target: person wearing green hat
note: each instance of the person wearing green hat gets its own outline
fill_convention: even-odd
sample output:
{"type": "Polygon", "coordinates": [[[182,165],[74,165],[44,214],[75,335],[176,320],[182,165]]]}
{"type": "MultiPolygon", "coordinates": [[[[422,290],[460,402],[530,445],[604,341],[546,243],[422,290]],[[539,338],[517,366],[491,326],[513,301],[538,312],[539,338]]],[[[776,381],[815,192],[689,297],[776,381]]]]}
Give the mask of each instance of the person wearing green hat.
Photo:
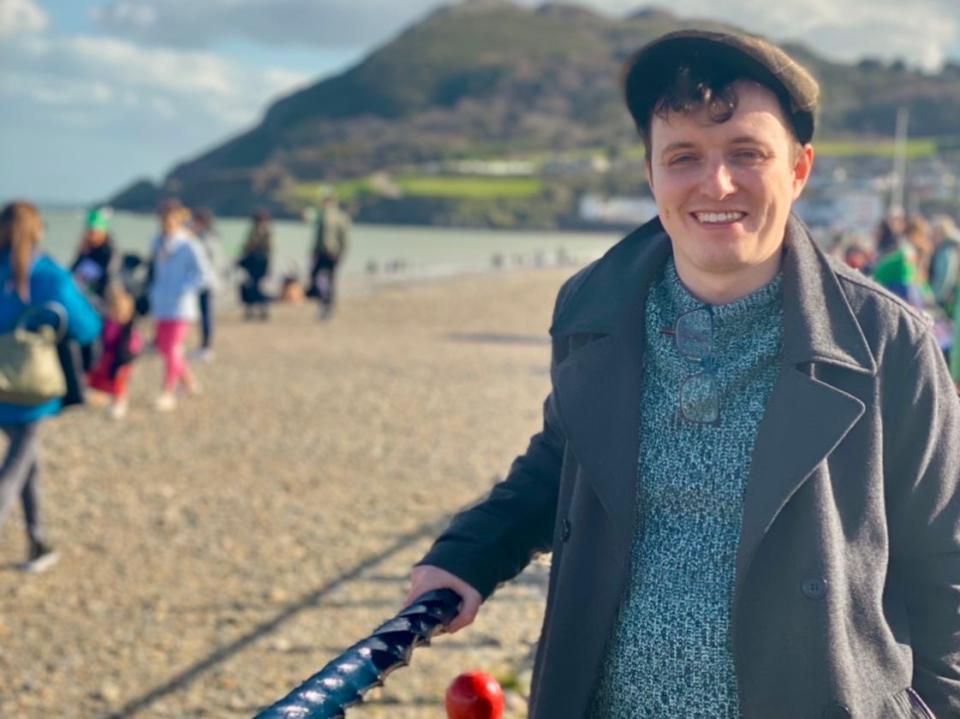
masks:
{"type": "Polygon", "coordinates": [[[89,210],[87,221],[87,227],[92,230],[105,233],[109,230],[109,225],[110,213],[108,209],[104,207],[100,207],[89,210]]]}
{"type": "Polygon", "coordinates": [[[89,211],[78,253],[71,267],[71,271],[76,281],[98,305],[102,305],[108,285],[114,276],[118,257],[114,241],[110,233],[110,220],[112,213],[108,207],[97,207],[89,211]]]}

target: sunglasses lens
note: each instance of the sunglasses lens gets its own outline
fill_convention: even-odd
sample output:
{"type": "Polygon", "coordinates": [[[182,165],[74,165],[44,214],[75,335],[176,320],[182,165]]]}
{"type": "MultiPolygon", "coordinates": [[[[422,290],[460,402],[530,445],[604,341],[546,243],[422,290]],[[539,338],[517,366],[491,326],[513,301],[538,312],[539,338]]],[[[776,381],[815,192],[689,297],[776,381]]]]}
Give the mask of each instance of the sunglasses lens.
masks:
{"type": "Polygon", "coordinates": [[[711,353],[713,341],[713,321],[710,311],[706,309],[699,309],[681,315],[676,321],[676,343],[679,353],[690,359],[703,359],[711,353]]]}

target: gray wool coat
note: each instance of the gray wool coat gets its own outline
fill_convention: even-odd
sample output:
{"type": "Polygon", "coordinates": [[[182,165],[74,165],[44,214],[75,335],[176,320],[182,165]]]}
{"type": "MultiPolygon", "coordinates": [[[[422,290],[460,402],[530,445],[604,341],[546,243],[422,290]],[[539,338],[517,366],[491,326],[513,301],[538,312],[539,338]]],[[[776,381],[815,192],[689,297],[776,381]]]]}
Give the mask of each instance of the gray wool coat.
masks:
{"type": "MultiPolygon", "coordinates": [[[[960,402],[927,322],[910,308],[857,273],[826,259],[799,221],[792,217],[787,227],[783,265],[784,320],[781,369],[757,436],[744,498],[732,610],[733,651],[743,719],[883,718],[957,719],[960,708],[960,402]]],[[[648,287],[672,248],[657,219],[615,245],[606,255],[571,278],[559,292],[553,323],[552,390],[545,404],[543,429],[484,501],[456,516],[421,562],[447,569],[489,596],[498,584],[518,574],[536,552],[553,551],[546,613],[536,661],[530,711],[532,719],[583,718],[630,569],[630,545],[637,528],[636,495],[645,300],[648,287]]]]}

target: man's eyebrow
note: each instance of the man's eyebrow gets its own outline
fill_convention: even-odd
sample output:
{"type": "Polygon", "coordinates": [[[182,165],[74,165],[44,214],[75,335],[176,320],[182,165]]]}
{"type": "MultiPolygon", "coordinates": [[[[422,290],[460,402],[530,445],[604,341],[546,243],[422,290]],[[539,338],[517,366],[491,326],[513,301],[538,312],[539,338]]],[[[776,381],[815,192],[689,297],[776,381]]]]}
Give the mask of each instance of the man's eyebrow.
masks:
{"type": "MultiPolygon", "coordinates": [[[[696,143],[688,141],[677,141],[667,145],[661,152],[659,156],[663,157],[672,152],[683,150],[692,150],[698,147],[696,143]]],[[[749,135],[740,135],[729,141],[729,145],[757,145],[767,147],[768,145],[765,141],[755,136],[749,135]]]]}
{"type": "Polygon", "coordinates": [[[760,139],[754,136],[748,135],[742,135],[737,137],[730,141],[730,144],[753,144],[762,145],[766,146],[767,143],[760,139]]]}
{"type": "Polygon", "coordinates": [[[683,149],[695,149],[696,147],[695,143],[684,141],[679,141],[668,144],[661,152],[661,156],[668,154],[670,152],[683,149]]]}

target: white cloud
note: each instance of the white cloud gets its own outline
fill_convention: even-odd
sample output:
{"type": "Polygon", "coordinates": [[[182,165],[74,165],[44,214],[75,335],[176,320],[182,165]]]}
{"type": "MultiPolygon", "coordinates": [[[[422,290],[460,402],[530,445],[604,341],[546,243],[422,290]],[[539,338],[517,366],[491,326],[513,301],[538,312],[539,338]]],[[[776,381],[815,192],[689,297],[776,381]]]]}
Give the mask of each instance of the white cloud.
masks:
{"type": "Polygon", "coordinates": [[[203,123],[225,132],[253,122],[264,108],[269,98],[285,93],[309,80],[308,76],[276,68],[254,68],[230,62],[210,52],[139,47],[127,41],[111,38],[35,36],[12,42],[0,52],[0,60],[8,71],[0,74],[0,101],[45,106],[55,105],[70,109],[72,118],[88,116],[92,122],[100,115],[102,124],[108,125],[117,121],[142,122],[147,118],[134,119],[136,113],[172,118],[180,116],[185,124],[203,123]]]}
{"type": "Polygon", "coordinates": [[[907,13],[901,0],[814,0],[771,2],[764,0],[675,0],[673,6],[678,14],[724,20],[779,40],[798,40],[830,59],[852,61],[867,56],[889,60],[901,58],[912,64],[935,70],[946,59],[960,38],[960,4],[953,0],[913,0],[907,13]]]}
{"type": "Polygon", "coordinates": [[[0,195],[81,200],[107,196],[132,178],[147,173],[159,178],[174,162],[189,158],[253,124],[271,100],[309,81],[311,77],[279,68],[263,68],[232,62],[207,51],[178,51],[167,48],[139,47],[126,40],[83,36],[67,37],[44,33],[9,37],[0,44],[0,153],[0,195]]]}
{"type": "Polygon", "coordinates": [[[146,31],[154,27],[157,23],[157,12],[155,8],[145,3],[132,2],[131,0],[115,0],[110,6],[102,9],[98,8],[93,11],[95,17],[108,23],[112,23],[119,26],[125,26],[146,31]]]}
{"type": "Polygon", "coordinates": [[[49,24],[49,15],[32,0],[0,0],[0,37],[22,32],[29,33],[41,31],[47,28],[49,24]]]}
{"type": "MultiPolygon", "coordinates": [[[[437,0],[207,0],[111,0],[96,14],[101,26],[112,32],[127,33],[146,41],[176,46],[202,47],[223,38],[238,37],[264,44],[287,44],[320,47],[371,46],[400,31],[405,26],[444,2],[437,0]]],[[[797,39],[829,57],[848,60],[867,54],[888,59],[900,56],[912,63],[932,68],[960,46],[960,3],[955,0],[912,0],[907,11],[902,0],[652,0],[681,16],[724,20],[780,40],[797,39]]],[[[582,4],[615,16],[633,11],[646,4],[641,0],[580,0],[582,4]]],[[[542,4],[542,0],[517,0],[521,4],[532,6],[542,4]]]]}
{"type": "Polygon", "coordinates": [[[440,2],[435,0],[314,0],[164,0],[111,0],[93,12],[94,19],[103,29],[120,34],[130,33],[142,40],[159,44],[183,47],[202,47],[220,38],[239,37],[266,44],[340,48],[381,41],[440,2]]]}

